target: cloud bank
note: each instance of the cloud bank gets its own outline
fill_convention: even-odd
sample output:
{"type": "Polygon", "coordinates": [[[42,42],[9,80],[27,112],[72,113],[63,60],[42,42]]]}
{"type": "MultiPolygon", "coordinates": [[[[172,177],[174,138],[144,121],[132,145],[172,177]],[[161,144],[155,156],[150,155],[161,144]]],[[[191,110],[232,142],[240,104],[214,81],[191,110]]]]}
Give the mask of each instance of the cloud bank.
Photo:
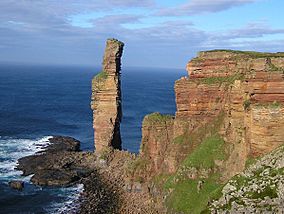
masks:
{"type": "MultiPolygon", "coordinates": [[[[198,51],[206,49],[223,48],[261,50],[266,51],[279,51],[284,39],[262,39],[268,36],[283,35],[284,29],[271,27],[265,22],[249,23],[238,28],[212,32],[200,29],[189,19],[167,19],[156,22],[150,26],[143,25],[144,20],[157,18],[153,14],[158,11],[157,2],[150,0],[108,0],[104,1],[88,0],[6,0],[0,2],[0,61],[36,63],[63,64],[96,65],[100,64],[106,39],[112,37],[120,39],[126,43],[124,64],[132,66],[183,67],[186,61],[198,51]],[[79,14],[90,14],[100,14],[95,17],[91,17],[87,20],[91,23],[91,27],[75,26],[69,18],[79,14]],[[142,24],[139,28],[128,28],[129,24],[133,25],[142,24]],[[141,10],[142,12],[135,12],[141,10]]],[[[254,2],[253,0],[223,0],[213,1],[205,0],[201,1],[193,0],[185,4],[163,11],[164,15],[174,15],[179,11],[178,15],[192,13],[211,13],[254,2]]]]}

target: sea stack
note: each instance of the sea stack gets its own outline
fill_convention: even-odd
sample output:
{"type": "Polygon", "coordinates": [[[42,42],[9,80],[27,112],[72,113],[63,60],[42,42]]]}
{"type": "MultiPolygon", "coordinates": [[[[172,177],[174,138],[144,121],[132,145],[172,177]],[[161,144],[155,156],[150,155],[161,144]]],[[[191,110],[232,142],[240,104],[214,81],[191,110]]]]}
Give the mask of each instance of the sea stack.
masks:
{"type": "Polygon", "coordinates": [[[92,96],[91,107],[93,111],[93,119],[94,137],[96,152],[100,152],[108,148],[121,149],[121,145],[120,124],[122,117],[121,94],[120,74],[121,66],[121,58],[123,51],[124,43],[121,42],[115,39],[108,39],[106,43],[106,47],[104,55],[102,67],[102,71],[93,78],[92,83],[92,96]]]}

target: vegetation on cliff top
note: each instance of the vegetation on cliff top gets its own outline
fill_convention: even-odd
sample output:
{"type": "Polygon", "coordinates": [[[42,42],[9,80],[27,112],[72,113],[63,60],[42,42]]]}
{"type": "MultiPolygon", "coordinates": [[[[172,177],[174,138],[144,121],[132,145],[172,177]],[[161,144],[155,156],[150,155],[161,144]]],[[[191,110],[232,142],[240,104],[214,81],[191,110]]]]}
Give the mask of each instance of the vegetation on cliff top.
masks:
{"type": "Polygon", "coordinates": [[[284,68],[283,67],[279,67],[275,65],[270,61],[268,71],[273,72],[279,72],[277,73],[281,72],[280,73],[284,72],[284,68]]]}
{"type": "Polygon", "coordinates": [[[202,53],[219,52],[225,52],[237,54],[243,54],[253,58],[259,58],[276,57],[284,57],[284,52],[271,53],[267,52],[263,52],[247,51],[232,50],[228,49],[216,49],[214,50],[203,51],[199,52],[202,53]]]}
{"type": "Polygon", "coordinates": [[[257,108],[266,108],[273,109],[277,109],[281,107],[282,107],[282,103],[275,101],[274,102],[258,103],[254,106],[257,108]]]}
{"type": "Polygon", "coordinates": [[[143,125],[150,125],[166,123],[167,122],[173,120],[174,116],[172,115],[168,115],[160,114],[159,112],[155,112],[145,116],[143,121],[143,125]]]}
{"type": "Polygon", "coordinates": [[[108,75],[105,71],[102,71],[98,73],[94,78],[94,79],[98,81],[102,81],[106,79],[107,79],[108,75]]]}
{"type": "Polygon", "coordinates": [[[224,77],[209,77],[200,79],[199,82],[205,84],[210,84],[208,85],[215,84],[225,84],[227,86],[232,84],[236,81],[234,80],[240,80],[244,79],[244,75],[240,73],[236,73],[236,74],[224,77]]]}

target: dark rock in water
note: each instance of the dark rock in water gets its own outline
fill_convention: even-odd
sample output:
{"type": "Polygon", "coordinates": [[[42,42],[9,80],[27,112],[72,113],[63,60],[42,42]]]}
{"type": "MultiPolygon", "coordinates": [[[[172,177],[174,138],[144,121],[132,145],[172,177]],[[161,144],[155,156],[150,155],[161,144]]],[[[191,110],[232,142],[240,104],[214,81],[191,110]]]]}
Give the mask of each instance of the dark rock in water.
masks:
{"type": "Polygon", "coordinates": [[[75,152],[80,151],[80,141],[77,140],[71,137],[68,137],[56,136],[50,139],[49,140],[51,144],[52,145],[49,145],[46,152],[57,152],[55,153],[62,151],[67,151],[71,152],[73,151],[75,152]]]}
{"type": "Polygon", "coordinates": [[[83,154],[80,150],[80,142],[74,138],[57,136],[50,139],[49,140],[51,144],[47,146],[43,152],[38,153],[34,155],[24,157],[19,159],[17,169],[23,171],[23,176],[34,174],[31,180],[34,184],[45,186],[66,186],[70,185],[84,177],[88,176],[92,171],[92,169],[89,169],[83,166],[84,161],[80,160],[83,158],[83,154]]]}
{"type": "Polygon", "coordinates": [[[9,186],[13,189],[15,189],[21,191],[24,187],[24,182],[22,181],[14,180],[9,182],[9,186]]]}

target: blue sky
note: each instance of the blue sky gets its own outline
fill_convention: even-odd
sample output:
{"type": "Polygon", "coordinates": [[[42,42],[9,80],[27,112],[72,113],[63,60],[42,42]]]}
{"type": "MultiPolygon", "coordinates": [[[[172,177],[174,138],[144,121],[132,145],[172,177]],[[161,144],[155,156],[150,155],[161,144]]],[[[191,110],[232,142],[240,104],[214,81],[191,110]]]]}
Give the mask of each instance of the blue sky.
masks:
{"type": "Polygon", "coordinates": [[[101,63],[106,38],[117,38],[126,43],[123,59],[123,66],[152,67],[184,68],[188,60],[196,55],[197,51],[213,49],[230,49],[264,51],[274,52],[283,51],[284,35],[283,15],[284,1],[277,0],[143,0],[37,0],[0,0],[0,62],[7,62],[45,64],[91,65],[96,66],[101,63]]]}

